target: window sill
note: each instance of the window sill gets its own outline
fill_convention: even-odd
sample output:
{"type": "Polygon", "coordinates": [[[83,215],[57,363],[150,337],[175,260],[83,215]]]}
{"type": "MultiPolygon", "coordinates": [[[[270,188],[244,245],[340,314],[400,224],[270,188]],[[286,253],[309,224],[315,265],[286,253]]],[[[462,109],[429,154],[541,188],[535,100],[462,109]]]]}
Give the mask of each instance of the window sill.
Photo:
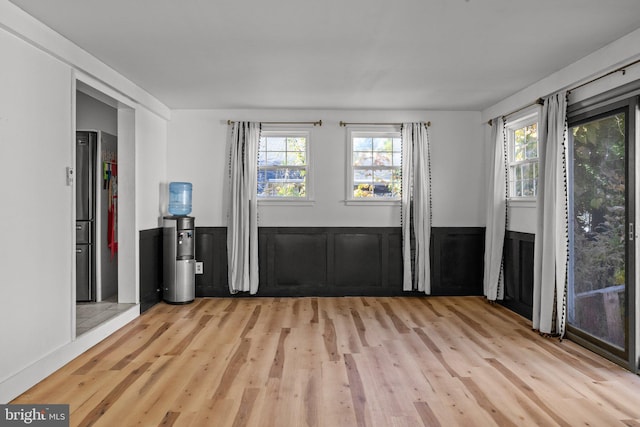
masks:
{"type": "Polygon", "coordinates": [[[345,205],[350,206],[366,206],[364,205],[371,206],[401,206],[401,200],[397,199],[388,200],[384,199],[380,199],[368,200],[365,199],[361,200],[350,199],[344,201],[345,205]]]}
{"type": "Polygon", "coordinates": [[[309,199],[304,199],[282,198],[271,198],[267,199],[258,199],[258,204],[261,206],[315,206],[315,200],[309,199]]]}
{"type": "Polygon", "coordinates": [[[508,206],[512,208],[536,208],[537,205],[536,198],[510,198],[508,201],[508,206]]]}

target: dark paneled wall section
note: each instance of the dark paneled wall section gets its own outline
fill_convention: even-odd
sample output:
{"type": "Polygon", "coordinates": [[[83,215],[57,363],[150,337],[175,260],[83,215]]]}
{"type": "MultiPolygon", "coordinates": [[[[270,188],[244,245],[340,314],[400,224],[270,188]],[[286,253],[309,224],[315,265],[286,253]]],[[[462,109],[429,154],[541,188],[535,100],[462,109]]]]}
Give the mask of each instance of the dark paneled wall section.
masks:
{"type": "MultiPolygon", "coordinates": [[[[261,227],[259,232],[260,285],[258,296],[292,296],[411,295],[402,291],[402,240],[400,227],[261,227]]],[[[484,227],[438,227],[431,230],[432,295],[482,295],[484,239],[484,227]]],[[[228,296],[226,253],[226,227],[196,227],[196,258],[203,263],[203,275],[196,275],[196,296],[228,296]]],[[[162,256],[161,229],[141,231],[141,300],[148,296],[148,303],[159,300],[156,289],[161,289],[162,256]]]]}
{"type": "Polygon", "coordinates": [[[505,288],[504,297],[502,304],[519,314],[532,320],[533,298],[534,244],[535,236],[532,234],[509,231],[507,231],[505,236],[504,255],[504,284],[505,288]]]}
{"type": "Polygon", "coordinates": [[[162,256],[162,228],[155,228],[157,229],[144,230],[140,232],[140,278],[139,282],[140,290],[140,306],[141,313],[145,311],[161,300],[161,292],[163,279],[162,256]]]}
{"type": "Polygon", "coordinates": [[[399,229],[395,228],[261,228],[259,234],[259,253],[261,273],[259,294],[281,296],[299,296],[312,295],[331,296],[364,295],[393,295],[402,293],[402,261],[399,229]]]}

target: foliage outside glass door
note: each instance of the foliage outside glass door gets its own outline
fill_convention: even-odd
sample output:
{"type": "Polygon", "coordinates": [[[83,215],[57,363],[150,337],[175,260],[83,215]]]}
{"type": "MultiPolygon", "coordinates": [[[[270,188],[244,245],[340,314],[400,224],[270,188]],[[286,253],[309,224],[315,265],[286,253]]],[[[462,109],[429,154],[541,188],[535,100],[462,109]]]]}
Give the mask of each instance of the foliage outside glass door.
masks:
{"type": "Polygon", "coordinates": [[[621,112],[571,127],[572,147],[572,170],[570,216],[572,259],[568,299],[568,321],[570,325],[620,349],[625,349],[626,271],[626,136],[625,113],[621,112]]]}

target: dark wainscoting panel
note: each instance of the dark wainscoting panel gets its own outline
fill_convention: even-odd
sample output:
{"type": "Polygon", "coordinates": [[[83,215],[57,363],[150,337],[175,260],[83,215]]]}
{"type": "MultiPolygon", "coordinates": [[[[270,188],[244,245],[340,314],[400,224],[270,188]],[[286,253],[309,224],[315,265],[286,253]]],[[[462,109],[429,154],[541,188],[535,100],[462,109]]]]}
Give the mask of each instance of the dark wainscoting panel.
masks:
{"type": "Polygon", "coordinates": [[[269,296],[337,296],[360,295],[402,295],[401,280],[402,269],[400,253],[400,229],[395,227],[262,227],[259,231],[261,281],[258,295],[269,296]],[[400,277],[389,280],[392,274],[400,277]]]}
{"type": "Polygon", "coordinates": [[[196,297],[219,296],[229,296],[227,276],[227,254],[226,245],[227,231],[226,227],[196,227],[195,239],[195,248],[196,260],[203,263],[203,274],[196,275],[195,285],[196,287],[196,297]]]}
{"type": "MultiPolygon", "coordinates": [[[[259,232],[260,285],[258,296],[338,296],[361,295],[382,296],[422,294],[402,291],[402,247],[401,229],[397,227],[260,227],[259,232]]],[[[484,243],[484,228],[474,227],[432,228],[431,257],[433,295],[482,295],[482,284],[484,243]]],[[[226,238],[226,227],[196,227],[196,258],[203,263],[204,274],[196,276],[196,296],[229,296],[227,277],[226,238]]]]}
{"type": "Polygon", "coordinates": [[[387,258],[382,253],[388,251],[389,241],[382,238],[383,234],[354,233],[348,232],[346,233],[336,233],[334,237],[334,266],[336,287],[341,288],[352,286],[359,287],[368,287],[381,288],[383,281],[383,276],[388,277],[388,267],[386,263],[387,258]]]}
{"type": "Polygon", "coordinates": [[[432,295],[483,295],[484,243],[485,227],[439,227],[432,229],[431,254],[432,264],[432,295]]]}
{"type": "Polygon", "coordinates": [[[161,292],[163,279],[162,256],[163,245],[162,244],[162,228],[154,228],[156,229],[142,230],[139,234],[140,262],[140,278],[139,282],[140,290],[140,309],[141,313],[147,310],[154,305],[162,300],[162,296],[161,292]]]}
{"type": "Polygon", "coordinates": [[[259,257],[266,256],[265,261],[260,263],[260,267],[265,269],[266,282],[261,279],[261,283],[267,283],[277,288],[284,289],[299,286],[314,288],[323,285],[327,280],[327,238],[326,234],[278,233],[268,233],[260,232],[260,241],[264,243],[259,257]]]}
{"type": "Polygon", "coordinates": [[[534,245],[535,234],[507,231],[505,237],[504,252],[504,274],[505,278],[504,282],[505,288],[503,305],[521,315],[531,320],[532,316],[533,295],[534,245]]]}

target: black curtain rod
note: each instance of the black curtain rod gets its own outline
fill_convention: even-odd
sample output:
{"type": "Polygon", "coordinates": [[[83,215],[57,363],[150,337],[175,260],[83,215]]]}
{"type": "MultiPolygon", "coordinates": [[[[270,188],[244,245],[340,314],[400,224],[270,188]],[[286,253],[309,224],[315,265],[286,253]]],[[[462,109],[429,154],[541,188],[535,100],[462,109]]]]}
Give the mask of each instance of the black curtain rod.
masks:
{"type": "MultiPolygon", "coordinates": [[[[507,118],[506,117],[524,110],[532,106],[537,105],[542,105],[544,104],[544,100],[542,98],[538,98],[537,100],[516,110],[512,111],[509,113],[502,115],[503,118],[507,118]]],[[[493,122],[492,118],[486,123],[490,126],[492,126],[493,122]]]]}
{"type": "MultiPolygon", "coordinates": [[[[339,123],[341,127],[345,127],[349,125],[366,125],[371,126],[375,125],[382,126],[380,125],[393,126],[399,126],[403,124],[401,123],[364,123],[348,122],[340,121],[340,123],[339,123]]],[[[423,123],[427,127],[431,126],[431,121],[426,121],[428,122],[420,122],[423,123]]]]}
{"type": "MultiPolygon", "coordinates": [[[[259,123],[267,125],[299,125],[304,124],[316,126],[322,126],[322,120],[317,120],[319,121],[312,121],[304,122],[306,121],[294,122],[274,122],[276,121],[268,122],[259,122],[259,123]]],[[[229,120],[228,119],[226,124],[231,125],[235,123],[235,121],[229,120]]]]}
{"type": "Polygon", "coordinates": [[[614,74],[618,72],[622,72],[622,76],[626,74],[626,68],[634,65],[640,63],[640,59],[634,61],[623,66],[617,68],[602,75],[594,78],[593,79],[567,90],[567,93],[571,93],[570,92],[587,85],[599,80],[610,75],[614,74]]]}

